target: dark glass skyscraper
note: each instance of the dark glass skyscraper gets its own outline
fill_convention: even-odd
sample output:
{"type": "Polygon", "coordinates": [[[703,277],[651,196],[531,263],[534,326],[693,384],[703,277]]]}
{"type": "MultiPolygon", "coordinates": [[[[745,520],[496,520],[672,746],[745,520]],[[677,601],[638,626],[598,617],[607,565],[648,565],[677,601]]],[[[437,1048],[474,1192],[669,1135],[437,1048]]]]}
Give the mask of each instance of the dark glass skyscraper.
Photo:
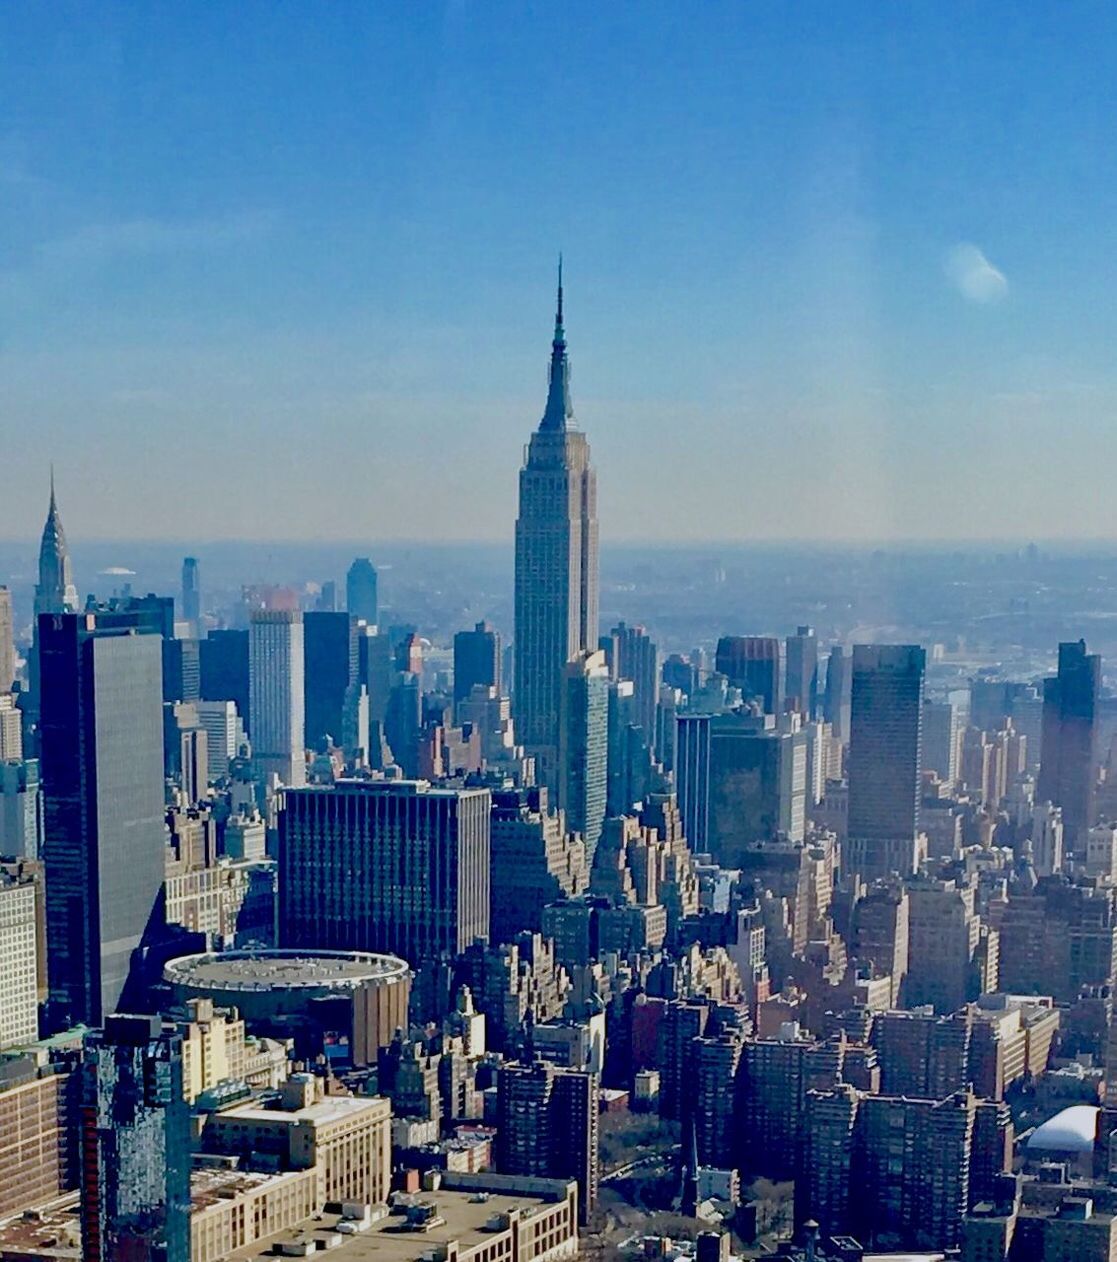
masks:
{"type": "Polygon", "coordinates": [[[82,1069],[81,1201],[83,1258],[92,1262],[190,1262],[190,1113],[184,1097],[182,1037],[155,1016],[109,1015],[102,1030],[86,1036],[82,1069]]]}
{"type": "Polygon", "coordinates": [[[125,615],[104,611],[41,615],[38,626],[41,663],[41,733],[49,966],[49,997],[52,1025],[82,1022],[97,1027],[121,1002],[135,950],[161,919],[160,899],[164,873],[161,640],[125,615]]]}
{"type": "Polygon", "coordinates": [[[831,650],[827,663],[823,713],[825,721],[832,725],[833,735],[844,742],[849,740],[852,675],[852,661],[840,645],[835,645],[831,650]]]}
{"type": "Polygon", "coordinates": [[[469,697],[473,687],[478,685],[500,689],[501,679],[501,639],[499,633],[485,621],[476,624],[473,630],[455,633],[453,645],[454,659],[454,672],[453,695],[455,704],[469,697]]]}
{"type": "Polygon", "coordinates": [[[250,690],[249,631],[241,629],[223,629],[213,631],[199,644],[200,662],[200,690],[202,699],[216,701],[233,700],[246,727],[250,727],[250,690]]]}
{"type": "Polygon", "coordinates": [[[1097,769],[1098,704],[1101,676],[1100,656],[1087,654],[1085,641],[1059,643],[1057,676],[1044,680],[1042,726],[1041,763],[1037,787],[1037,799],[1051,801],[1062,808],[1065,848],[1069,853],[1082,843],[1095,818],[1095,780],[1097,769]]]}
{"type": "Polygon", "coordinates": [[[303,621],[305,724],[306,745],[313,750],[327,734],[338,744],[346,743],[346,705],[357,680],[358,660],[357,624],[350,614],[341,612],[315,612],[304,613],[303,621]]]}
{"type": "Polygon", "coordinates": [[[346,608],[350,616],[371,625],[376,625],[378,621],[378,577],[377,572],[369,558],[357,558],[352,563],[347,573],[346,584],[346,608]]]}
{"type": "Polygon", "coordinates": [[[488,939],[490,908],[489,879],[491,795],[487,789],[442,789],[410,781],[341,781],[332,787],[289,790],[280,820],[280,930],[282,946],[395,952],[417,968],[442,955],[456,955],[477,938],[488,939]]]}
{"type": "Polygon", "coordinates": [[[856,645],[853,649],[849,770],[848,843],[843,857],[849,870],[870,878],[897,872],[905,875],[915,871],[919,816],[925,652],[921,647],[902,645],[856,645]]]}
{"type": "Polygon", "coordinates": [[[765,713],[778,714],[782,707],[782,685],[783,681],[782,644],[778,638],[754,636],[724,636],[719,639],[716,652],[716,670],[727,678],[731,686],[739,688],[745,699],[757,701],[765,713]]]}
{"type": "Polygon", "coordinates": [[[520,478],[515,553],[514,707],[518,738],[536,759],[539,782],[556,788],[563,679],[566,663],[578,654],[596,648],[598,631],[598,528],[596,512],[596,480],[585,435],[576,428],[569,388],[569,367],[563,322],[563,294],[560,262],[557,310],[550,362],[548,395],[543,417],[530,440],[520,478]]]}

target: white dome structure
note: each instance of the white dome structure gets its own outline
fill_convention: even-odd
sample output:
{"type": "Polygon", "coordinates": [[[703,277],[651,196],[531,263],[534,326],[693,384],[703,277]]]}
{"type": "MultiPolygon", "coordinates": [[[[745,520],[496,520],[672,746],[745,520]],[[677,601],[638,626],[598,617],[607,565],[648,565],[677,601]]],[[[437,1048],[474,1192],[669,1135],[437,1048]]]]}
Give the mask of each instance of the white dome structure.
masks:
{"type": "Polygon", "coordinates": [[[1035,1129],[1026,1142],[1026,1149],[1029,1154],[1048,1152],[1071,1153],[1090,1153],[1093,1149],[1097,1132],[1098,1106],[1080,1104],[1067,1107],[1035,1129]]]}

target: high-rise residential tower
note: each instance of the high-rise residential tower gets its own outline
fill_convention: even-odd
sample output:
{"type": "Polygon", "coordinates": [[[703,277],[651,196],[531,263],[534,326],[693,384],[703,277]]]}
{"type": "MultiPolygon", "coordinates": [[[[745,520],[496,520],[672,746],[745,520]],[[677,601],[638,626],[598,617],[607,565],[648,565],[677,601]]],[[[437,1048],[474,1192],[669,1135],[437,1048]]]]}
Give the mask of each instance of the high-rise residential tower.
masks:
{"type": "Polygon", "coordinates": [[[583,837],[590,867],[606,814],[608,774],[608,744],[609,679],[603,653],[599,650],[580,654],[565,667],[562,683],[560,728],[558,805],[566,814],[568,826],[583,837]]]}
{"type": "Polygon", "coordinates": [[[569,384],[570,371],[563,322],[563,293],[560,261],[557,309],[549,372],[549,389],[543,417],[530,440],[520,478],[515,557],[514,709],[518,735],[528,753],[536,757],[539,782],[557,786],[559,733],[565,665],[575,656],[598,646],[598,527],[596,509],[596,480],[585,435],[575,427],[569,384]]]}
{"type": "Polygon", "coordinates": [[[848,841],[843,865],[869,879],[895,872],[907,875],[916,868],[922,755],[922,734],[925,652],[921,647],[906,645],[856,645],[853,650],[849,771],[848,841]]]}
{"type": "Polygon", "coordinates": [[[200,629],[201,605],[199,566],[196,558],[188,556],[183,560],[181,586],[181,609],[182,619],[189,627],[187,635],[192,638],[198,638],[200,629]]]}
{"type": "Polygon", "coordinates": [[[190,1255],[190,1112],[184,1093],[183,1037],[170,1025],[165,1026],[157,1016],[108,1015],[104,1029],[86,1035],[82,1069],[81,1164],[83,1258],[96,1262],[142,1258],[157,1262],[188,1262],[190,1255]]]}
{"type": "Polygon", "coordinates": [[[378,621],[378,576],[370,558],[356,558],[348,569],[346,580],[346,609],[350,616],[371,626],[376,625],[378,621]]]}
{"type": "Polygon", "coordinates": [[[42,750],[50,1022],[63,1027],[80,1022],[97,1027],[120,1003],[136,952],[161,919],[159,904],[164,874],[164,773],[160,636],[149,631],[138,614],[102,610],[40,616],[38,627],[41,683],[40,741],[42,750]]]}
{"type": "Polygon", "coordinates": [[[1057,676],[1044,680],[1041,766],[1037,786],[1037,800],[1051,802],[1062,808],[1065,847],[1071,853],[1085,842],[1085,837],[1095,817],[1095,782],[1097,767],[1098,714],[1101,674],[1100,656],[1087,654],[1085,640],[1059,644],[1057,676]]]}
{"type": "Polygon", "coordinates": [[[249,646],[251,738],[254,761],[260,776],[277,775],[283,784],[295,787],[305,784],[305,720],[303,623],[301,612],[256,610],[252,613],[249,646]]]}

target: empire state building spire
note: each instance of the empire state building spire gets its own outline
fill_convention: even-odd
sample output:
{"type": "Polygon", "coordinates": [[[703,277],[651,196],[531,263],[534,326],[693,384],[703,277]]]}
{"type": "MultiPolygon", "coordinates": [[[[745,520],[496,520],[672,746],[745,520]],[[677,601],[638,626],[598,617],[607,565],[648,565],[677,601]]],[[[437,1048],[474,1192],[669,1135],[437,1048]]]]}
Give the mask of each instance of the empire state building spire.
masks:
{"type": "Polygon", "coordinates": [[[558,267],[557,306],[548,381],[549,385],[546,405],[539,429],[546,432],[559,432],[574,425],[574,418],[569,386],[570,372],[563,323],[563,300],[562,257],[560,253],[558,267]]]}
{"type": "Polygon", "coordinates": [[[551,353],[547,400],[542,419],[532,435],[520,475],[516,546],[514,671],[514,711],[518,738],[535,758],[538,782],[558,788],[560,729],[564,677],[568,663],[598,646],[598,528],[596,512],[596,480],[586,436],[575,427],[569,389],[569,366],[563,319],[562,263],[560,257],[556,317],[551,353]]]}

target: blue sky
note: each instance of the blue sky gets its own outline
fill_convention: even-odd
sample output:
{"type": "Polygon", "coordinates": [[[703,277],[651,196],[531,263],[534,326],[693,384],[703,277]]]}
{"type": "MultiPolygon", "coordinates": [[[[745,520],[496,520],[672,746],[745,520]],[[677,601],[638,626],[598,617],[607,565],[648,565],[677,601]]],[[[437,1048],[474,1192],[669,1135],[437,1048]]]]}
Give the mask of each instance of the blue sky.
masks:
{"type": "Polygon", "coordinates": [[[0,537],[30,537],[41,525],[48,460],[55,459],[68,532],[91,538],[504,538],[511,534],[520,451],[543,406],[556,251],[564,250],[575,407],[598,463],[603,534],[610,539],[1117,537],[1117,504],[1104,475],[1116,459],[1117,10],[1097,4],[300,4],[203,5],[4,5],[0,23],[0,537]]]}

